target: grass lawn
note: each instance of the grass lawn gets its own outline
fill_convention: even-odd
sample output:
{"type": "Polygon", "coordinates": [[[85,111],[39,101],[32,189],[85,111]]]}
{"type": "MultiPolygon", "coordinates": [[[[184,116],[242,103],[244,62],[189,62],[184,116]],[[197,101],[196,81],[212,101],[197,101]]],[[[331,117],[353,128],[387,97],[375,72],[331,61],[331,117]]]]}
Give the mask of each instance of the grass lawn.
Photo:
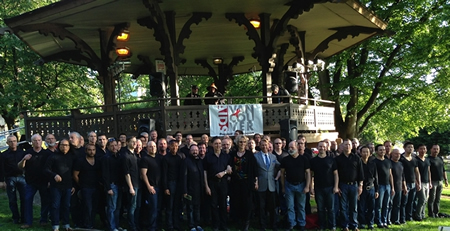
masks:
{"type": "MultiPolygon", "coordinates": [[[[389,230],[430,230],[437,231],[439,226],[446,226],[450,227],[450,218],[428,218],[421,222],[408,222],[407,224],[398,226],[392,225],[389,230]]],[[[0,231],[12,231],[21,230],[20,225],[16,225],[12,223],[10,212],[8,205],[8,201],[5,190],[3,188],[0,192],[0,231]]],[[[441,212],[445,213],[450,214],[450,187],[448,188],[444,188],[443,195],[441,199],[441,212]]],[[[49,225],[45,227],[40,227],[38,218],[39,214],[39,207],[35,205],[34,214],[35,218],[34,222],[35,226],[26,230],[32,231],[36,231],[51,230],[51,226],[49,225]]],[[[311,201],[313,206],[315,206],[315,202],[311,201]]],[[[210,228],[206,228],[205,230],[210,231],[210,228]]],[[[385,229],[374,229],[377,230],[387,230],[385,229]]],[[[255,221],[251,224],[258,222],[255,221]]],[[[258,230],[257,228],[252,230],[258,230]]]]}

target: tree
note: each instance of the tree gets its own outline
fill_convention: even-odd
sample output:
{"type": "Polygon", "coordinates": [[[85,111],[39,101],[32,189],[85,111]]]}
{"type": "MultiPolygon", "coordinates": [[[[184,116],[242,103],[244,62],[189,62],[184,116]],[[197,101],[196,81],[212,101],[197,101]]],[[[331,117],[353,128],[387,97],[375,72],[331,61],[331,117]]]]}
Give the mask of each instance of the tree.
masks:
{"type": "Polygon", "coordinates": [[[449,48],[446,42],[450,36],[450,31],[448,27],[449,0],[412,1],[376,0],[378,1],[364,1],[367,7],[389,23],[387,29],[396,32],[392,37],[378,37],[365,42],[328,60],[328,71],[324,72],[319,75],[317,87],[323,99],[335,101],[335,122],[337,130],[341,138],[351,138],[363,135],[372,136],[373,140],[392,137],[399,138],[409,131],[413,134],[418,132],[418,128],[430,123],[439,115],[448,115],[448,111],[441,104],[447,105],[448,95],[447,89],[448,83],[445,76],[449,69],[449,48]]]}
{"type": "MultiPolygon", "coordinates": [[[[15,119],[20,111],[35,110],[43,110],[66,109],[90,106],[102,104],[98,97],[101,93],[100,86],[97,80],[90,78],[92,75],[87,68],[61,63],[49,63],[41,64],[36,61],[40,58],[15,36],[6,33],[0,37],[0,112],[6,120],[8,127],[12,127],[15,119]]],[[[55,1],[3,1],[0,13],[2,18],[8,18],[31,10],[55,1]]],[[[63,115],[68,112],[51,112],[45,115],[63,115]]]]}

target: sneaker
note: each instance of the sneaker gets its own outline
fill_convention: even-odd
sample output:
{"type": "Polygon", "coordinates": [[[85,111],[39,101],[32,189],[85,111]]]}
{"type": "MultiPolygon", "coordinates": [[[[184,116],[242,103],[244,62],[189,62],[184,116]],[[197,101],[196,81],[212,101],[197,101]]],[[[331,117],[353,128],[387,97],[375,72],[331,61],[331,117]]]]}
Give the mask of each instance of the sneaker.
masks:
{"type": "Polygon", "coordinates": [[[196,231],[196,228],[191,228],[190,231],[196,231]]]}
{"type": "Polygon", "coordinates": [[[196,229],[198,231],[204,231],[202,227],[201,226],[197,226],[196,229]]]}

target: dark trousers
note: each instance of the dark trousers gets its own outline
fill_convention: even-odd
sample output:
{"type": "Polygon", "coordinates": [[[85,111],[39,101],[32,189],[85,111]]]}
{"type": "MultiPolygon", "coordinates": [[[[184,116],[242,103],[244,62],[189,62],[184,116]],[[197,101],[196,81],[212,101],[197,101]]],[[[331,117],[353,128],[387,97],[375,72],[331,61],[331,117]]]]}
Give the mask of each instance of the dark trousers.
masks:
{"type": "Polygon", "coordinates": [[[41,206],[40,217],[41,215],[40,222],[43,223],[47,223],[48,221],[48,216],[50,208],[50,195],[49,190],[46,185],[36,185],[28,184],[26,185],[25,196],[25,224],[30,225],[32,225],[33,217],[33,203],[34,197],[37,191],[39,191],[39,194],[41,198],[41,206]]]}
{"type": "Polygon", "coordinates": [[[358,219],[360,226],[366,225],[370,227],[374,227],[374,218],[375,212],[374,214],[375,206],[375,191],[374,187],[373,187],[368,190],[364,187],[360,197],[360,198],[358,202],[358,219]]]}
{"type": "Polygon", "coordinates": [[[97,209],[97,207],[98,197],[96,188],[82,188],[81,191],[82,198],[81,198],[83,210],[83,219],[82,217],[83,222],[83,226],[86,228],[93,228],[94,224],[95,216],[97,209]]]}
{"type": "Polygon", "coordinates": [[[263,192],[258,192],[259,204],[259,219],[261,227],[261,229],[266,229],[267,227],[267,211],[269,214],[269,221],[272,228],[276,229],[275,204],[275,192],[271,192],[267,190],[263,192]]]}
{"type": "Polygon", "coordinates": [[[413,202],[415,198],[416,190],[415,183],[408,183],[406,184],[408,191],[409,192],[405,194],[407,195],[402,195],[401,203],[400,216],[400,221],[401,223],[405,223],[406,221],[410,221],[412,220],[413,208],[413,202]]]}
{"type": "Polygon", "coordinates": [[[12,215],[13,222],[16,224],[20,223],[25,221],[25,192],[26,184],[25,179],[22,175],[17,177],[7,177],[5,180],[6,186],[6,190],[9,202],[9,207],[11,211],[12,215]],[[17,194],[19,195],[20,201],[20,211],[19,209],[17,201],[17,194]]]}
{"type": "Polygon", "coordinates": [[[69,213],[71,193],[71,189],[59,189],[52,187],[51,187],[49,191],[50,191],[51,201],[51,212],[52,228],[54,229],[58,229],[59,227],[60,220],[60,216],[62,216],[61,220],[64,228],[68,228],[70,223],[69,217],[69,213]]]}
{"type": "Polygon", "coordinates": [[[208,185],[211,191],[211,206],[213,222],[212,225],[213,228],[217,228],[226,229],[227,227],[227,182],[224,178],[224,180],[212,180],[208,181],[208,185]]]}
{"type": "Polygon", "coordinates": [[[231,205],[234,209],[236,218],[239,225],[244,228],[249,225],[250,218],[252,210],[253,192],[250,187],[255,185],[251,181],[249,186],[249,182],[246,178],[242,180],[233,180],[231,183],[231,192],[230,199],[233,203],[231,205]]]}
{"type": "Polygon", "coordinates": [[[180,191],[178,187],[179,187],[178,182],[174,181],[170,181],[168,182],[168,186],[170,193],[170,195],[164,195],[167,197],[166,212],[167,228],[170,229],[179,229],[180,227],[180,211],[182,204],[180,191]]]}
{"type": "Polygon", "coordinates": [[[400,221],[400,212],[401,202],[403,194],[403,191],[400,189],[401,190],[395,191],[395,194],[392,199],[392,207],[390,219],[392,223],[399,223],[400,221]]]}

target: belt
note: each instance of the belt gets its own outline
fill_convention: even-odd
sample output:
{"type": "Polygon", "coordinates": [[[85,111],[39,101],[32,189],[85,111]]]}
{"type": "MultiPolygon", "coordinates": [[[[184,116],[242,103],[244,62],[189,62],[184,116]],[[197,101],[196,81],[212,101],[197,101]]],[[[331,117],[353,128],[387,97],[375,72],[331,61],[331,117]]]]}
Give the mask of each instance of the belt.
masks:
{"type": "Polygon", "coordinates": [[[355,181],[351,182],[343,182],[343,184],[352,185],[354,185],[358,183],[355,181]]]}
{"type": "Polygon", "coordinates": [[[291,182],[287,181],[289,184],[294,185],[298,185],[304,182],[291,182]]]}

